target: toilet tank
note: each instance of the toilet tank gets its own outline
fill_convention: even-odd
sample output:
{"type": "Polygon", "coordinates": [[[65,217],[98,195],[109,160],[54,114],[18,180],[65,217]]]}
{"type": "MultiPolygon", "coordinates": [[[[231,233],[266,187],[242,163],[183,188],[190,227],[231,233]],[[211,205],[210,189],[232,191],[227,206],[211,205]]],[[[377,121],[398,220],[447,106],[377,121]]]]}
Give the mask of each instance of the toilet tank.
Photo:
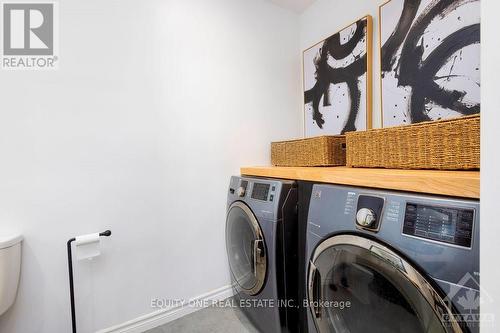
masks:
{"type": "Polygon", "coordinates": [[[19,281],[21,265],[21,247],[22,237],[18,235],[8,236],[4,236],[0,235],[0,316],[13,304],[16,297],[19,281]]]}

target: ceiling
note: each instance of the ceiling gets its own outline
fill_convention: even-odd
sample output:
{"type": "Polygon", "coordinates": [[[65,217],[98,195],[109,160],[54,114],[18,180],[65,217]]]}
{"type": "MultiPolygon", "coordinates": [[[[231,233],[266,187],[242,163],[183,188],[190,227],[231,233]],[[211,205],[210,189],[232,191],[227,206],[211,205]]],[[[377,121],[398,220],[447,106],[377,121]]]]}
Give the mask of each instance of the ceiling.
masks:
{"type": "Polygon", "coordinates": [[[291,10],[297,13],[302,13],[306,8],[312,4],[315,0],[269,0],[272,2],[277,5],[291,10]]]}

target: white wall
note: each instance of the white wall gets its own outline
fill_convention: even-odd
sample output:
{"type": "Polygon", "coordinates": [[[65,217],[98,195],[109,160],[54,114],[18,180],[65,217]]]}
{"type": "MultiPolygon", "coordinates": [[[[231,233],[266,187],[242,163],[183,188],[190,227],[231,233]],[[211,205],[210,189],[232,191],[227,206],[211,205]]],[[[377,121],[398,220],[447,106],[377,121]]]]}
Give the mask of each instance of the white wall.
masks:
{"type": "Polygon", "coordinates": [[[136,1],[60,0],[60,70],[51,72],[2,72],[0,76],[0,231],[18,231],[24,234],[21,283],[16,305],[0,318],[0,333],[70,332],[69,305],[65,243],[71,236],[111,229],[114,236],[104,241],[104,254],[93,262],[75,265],[79,332],[91,332],[130,320],[153,311],[149,304],[152,297],[189,298],[227,285],[229,280],[224,241],[226,191],[230,175],[238,173],[241,165],[269,163],[269,141],[300,135],[299,115],[301,102],[298,16],[263,0],[172,0],[136,1]]]}
{"type": "MultiPolygon", "coordinates": [[[[316,0],[313,4],[304,11],[300,16],[300,46],[302,51],[335,33],[354,22],[358,19],[368,14],[373,17],[373,102],[372,118],[373,127],[377,128],[381,126],[380,92],[380,65],[378,29],[378,11],[379,1],[367,0],[351,0],[347,1],[329,0],[316,0]]],[[[300,121],[303,123],[302,115],[300,121]]]]}
{"type": "Polygon", "coordinates": [[[500,196],[500,179],[499,175],[500,165],[499,147],[500,137],[500,100],[498,75],[500,71],[500,44],[498,40],[498,31],[500,31],[500,20],[498,20],[498,13],[500,9],[500,2],[493,0],[482,0],[481,23],[481,116],[481,242],[481,286],[493,301],[481,303],[481,310],[483,314],[494,314],[494,322],[486,324],[481,327],[481,333],[495,333],[500,331],[500,291],[498,262],[500,226],[498,219],[498,200],[500,196]]]}

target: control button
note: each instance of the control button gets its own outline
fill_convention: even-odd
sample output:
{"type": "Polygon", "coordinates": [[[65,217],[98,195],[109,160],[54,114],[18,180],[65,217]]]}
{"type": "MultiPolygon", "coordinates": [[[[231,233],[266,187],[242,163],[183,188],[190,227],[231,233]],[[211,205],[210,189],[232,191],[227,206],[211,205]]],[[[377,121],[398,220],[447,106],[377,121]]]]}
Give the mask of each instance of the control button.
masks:
{"type": "Polygon", "coordinates": [[[367,208],[362,208],[357,212],[356,217],[356,219],[358,224],[364,227],[368,227],[372,225],[376,220],[376,214],[371,209],[367,208]]]}
{"type": "Polygon", "coordinates": [[[272,194],[271,193],[269,201],[271,201],[272,202],[274,198],[274,195],[272,194]]]}
{"type": "Polygon", "coordinates": [[[244,197],[245,196],[246,190],[244,187],[239,187],[237,191],[237,195],[240,197],[244,197]]]}
{"type": "Polygon", "coordinates": [[[271,191],[275,191],[275,186],[272,186],[271,191]]]}

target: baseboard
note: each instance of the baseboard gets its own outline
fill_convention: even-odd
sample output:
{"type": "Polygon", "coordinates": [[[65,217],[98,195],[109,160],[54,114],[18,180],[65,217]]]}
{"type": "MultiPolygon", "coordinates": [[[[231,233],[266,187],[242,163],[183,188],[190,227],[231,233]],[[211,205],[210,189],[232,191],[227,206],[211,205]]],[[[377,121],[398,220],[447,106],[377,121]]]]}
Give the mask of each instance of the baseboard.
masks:
{"type": "MultiPolygon", "coordinates": [[[[192,307],[187,304],[171,308],[155,311],[118,325],[97,331],[96,333],[141,333],[147,330],[160,326],[184,316],[202,309],[202,307],[192,307]]],[[[228,285],[201,295],[190,300],[186,303],[195,303],[197,304],[221,301],[229,297],[233,296],[233,289],[231,285],[228,285]]]]}

